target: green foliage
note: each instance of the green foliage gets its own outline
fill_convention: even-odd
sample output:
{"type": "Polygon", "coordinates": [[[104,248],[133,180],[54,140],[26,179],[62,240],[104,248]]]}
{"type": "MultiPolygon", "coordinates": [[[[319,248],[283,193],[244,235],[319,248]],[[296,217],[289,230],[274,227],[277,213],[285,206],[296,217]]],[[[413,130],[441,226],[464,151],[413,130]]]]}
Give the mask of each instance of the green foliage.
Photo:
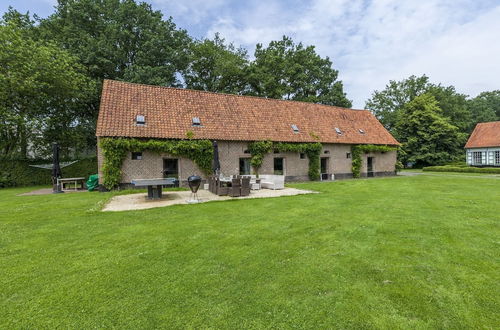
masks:
{"type": "MultiPolygon", "coordinates": [[[[51,163],[51,160],[33,160],[29,161],[25,160],[0,160],[0,188],[16,186],[22,186],[45,185],[51,184],[51,170],[32,167],[28,165],[32,165],[51,163]]],[[[62,169],[63,177],[87,177],[90,175],[98,173],[96,156],[95,157],[82,159],[75,163],[62,169]]]]}
{"type": "Polygon", "coordinates": [[[102,181],[104,186],[108,189],[112,189],[118,186],[121,181],[121,167],[124,159],[128,152],[137,152],[147,150],[159,153],[167,153],[171,155],[183,157],[191,159],[205,174],[210,174],[211,170],[211,164],[213,157],[213,147],[211,142],[207,140],[145,140],[121,138],[104,138],[100,140],[100,148],[102,149],[104,160],[102,168],[103,176],[102,181]]]}
{"type": "Polygon", "coordinates": [[[249,144],[248,149],[251,155],[251,164],[257,176],[258,176],[258,171],[262,164],[265,154],[277,149],[280,152],[286,152],[305,153],[309,160],[309,166],[308,175],[311,180],[318,180],[320,177],[320,155],[322,148],[322,144],[318,142],[314,143],[289,143],[265,141],[256,141],[249,144]]]}
{"type": "Polygon", "coordinates": [[[481,93],[476,97],[468,101],[468,106],[471,112],[473,120],[469,130],[473,129],[475,124],[480,122],[484,122],[495,121],[500,120],[500,90],[494,90],[496,91],[485,92],[481,93]]]}
{"type": "Polygon", "coordinates": [[[81,63],[89,68],[90,76],[94,79],[100,81],[104,78],[111,79],[122,79],[127,81],[157,85],[180,85],[176,76],[187,64],[188,58],[186,50],[191,40],[186,31],[178,29],[171,19],[164,20],[161,11],[152,9],[150,4],[133,0],[122,1],[114,0],[100,0],[68,1],[58,1],[55,13],[41,21],[40,34],[44,37],[51,40],[55,40],[63,47],[80,58],[81,63]]]}
{"type": "Polygon", "coordinates": [[[261,44],[257,44],[254,56],[255,60],[251,63],[249,73],[250,93],[255,95],[279,99],[286,99],[347,107],[351,107],[351,101],[346,98],[342,82],[338,80],[338,71],[332,68],[332,63],[328,57],[322,58],[316,53],[314,45],[305,47],[302,43],[295,44],[291,38],[284,36],[282,40],[270,42],[266,49],[261,44]]]}
{"type": "Polygon", "coordinates": [[[86,121],[79,110],[89,99],[89,93],[95,92],[95,86],[86,75],[85,68],[79,64],[77,58],[53,43],[37,39],[33,23],[29,18],[12,11],[4,16],[4,20],[0,22],[0,76],[0,158],[27,158],[29,145],[40,155],[48,155],[51,142],[58,141],[63,151],[69,149],[78,150],[87,146],[87,141],[81,133],[86,121]]]}
{"type": "MultiPolygon", "coordinates": [[[[60,0],[55,8],[55,13],[42,20],[37,28],[39,39],[53,42],[77,58],[80,65],[86,68],[88,76],[97,87],[90,90],[88,101],[80,105],[75,109],[82,119],[78,122],[85,123],[86,129],[77,130],[88,146],[95,147],[95,130],[103,79],[110,79],[164,86],[182,86],[179,76],[180,72],[186,68],[188,60],[187,48],[191,40],[186,31],[178,29],[171,19],[163,19],[162,12],[153,10],[150,4],[133,0],[90,0],[76,1],[60,0]]],[[[62,129],[66,136],[73,136],[76,130],[62,129]]],[[[79,86],[84,90],[84,85],[79,86]]]]}
{"type": "Polygon", "coordinates": [[[258,178],[259,173],[258,172],[262,164],[265,155],[273,150],[273,142],[269,141],[256,141],[248,144],[248,149],[251,155],[251,165],[253,168],[258,178]]]}
{"type": "Polygon", "coordinates": [[[420,77],[412,76],[401,81],[390,81],[383,91],[374,91],[371,98],[366,103],[366,108],[371,109],[384,126],[398,139],[403,132],[399,132],[396,128],[397,122],[404,116],[403,111],[404,106],[415,98],[425,93],[433,95],[442,111],[442,115],[450,120],[451,123],[456,126],[463,132],[468,132],[472,120],[470,112],[467,106],[467,95],[458,93],[453,86],[443,86],[440,84],[434,84],[430,82],[428,77],[424,75],[420,77]]]}
{"type": "Polygon", "coordinates": [[[404,167],[403,163],[402,162],[398,160],[395,165],[395,170],[396,172],[400,172],[404,167]]]}
{"type": "Polygon", "coordinates": [[[405,152],[402,162],[414,162],[416,167],[430,165],[438,165],[459,159],[463,153],[463,148],[466,138],[466,134],[460,132],[458,128],[450,123],[450,120],[442,115],[442,111],[439,107],[434,97],[429,94],[423,94],[413,99],[403,107],[401,115],[396,127],[399,133],[399,140],[402,144],[402,148],[405,152]]]}
{"type": "Polygon", "coordinates": [[[361,178],[362,155],[363,153],[378,152],[386,152],[393,151],[397,150],[397,147],[388,146],[384,145],[353,145],[351,148],[352,166],[352,170],[353,178],[361,178]]]}
{"type": "Polygon", "coordinates": [[[216,92],[240,94],[244,91],[246,84],[246,71],[248,66],[247,51],[242,48],[237,48],[231,43],[225,45],[225,41],[217,32],[213,40],[207,39],[194,42],[190,48],[190,59],[188,67],[183,73],[184,80],[187,88],[216,92]]]}
{"type": "Polygon", "coordinates": [[[471,125],[472,117],[469,109],[467,105],[467,95],[463,94],[457,92],[454,86],[447,86],[447,87],[440,85],[431,85],[426,93],[432,95],[436,100],[437,104],[442,111],[443,117],[448,118],[451,124],[457,127],[460,132],[468,132],[471,125]]]}
{"type": "Polygon", "coordinates": [[[496,174],[500,174],[500,168],[484,168],[465,166],[458,166],[447,165],[443,166],[433,166],[423,167],[423,171],[436,172],[452,172],[471,173],[475,173],[496,174]]]}
{"type": "Polygon", "coordinates": [[[417,96],[426,92],[431,84],[427,76],[424,75],[420,77],[412,76],[401,81],[389,81],[384,90],[380,91],[377,90],[373,92],[370,99],[366,103],[365,108],[370,109],[385,127],[392,133],[398,118],[398,114],[406,103],[410,102],[412,100],[417,96]]]}

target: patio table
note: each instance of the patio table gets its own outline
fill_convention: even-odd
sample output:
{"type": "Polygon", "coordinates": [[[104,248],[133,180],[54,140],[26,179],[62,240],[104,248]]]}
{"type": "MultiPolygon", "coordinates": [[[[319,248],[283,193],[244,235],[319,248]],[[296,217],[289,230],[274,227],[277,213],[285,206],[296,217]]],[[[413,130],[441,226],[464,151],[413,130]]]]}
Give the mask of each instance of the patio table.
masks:
{"type": "Polygon", "coordinates": [[[147,187],[148,191],[147,198],[153,200],[162,198],[162,190],[163,186],[169,186],[173,187],[177,185],[178,180],[174,178],[160,178],[156,179],[142,179],[132,180],[130,183],[137,187],[147,187]]]}

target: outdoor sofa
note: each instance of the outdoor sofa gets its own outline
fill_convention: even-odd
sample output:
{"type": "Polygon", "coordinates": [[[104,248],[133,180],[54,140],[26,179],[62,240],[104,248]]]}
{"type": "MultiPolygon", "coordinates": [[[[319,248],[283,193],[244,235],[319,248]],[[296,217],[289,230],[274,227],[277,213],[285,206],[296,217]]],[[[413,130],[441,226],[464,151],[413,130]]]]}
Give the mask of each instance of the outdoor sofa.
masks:
{"type": "MultiPolygon", "coordinates": [[[[284,185],[285,177],[282,175],[270,175],[266,174],[264,175],[259,175],[260,183],[260,187],[263,188],[271,189],[275,190],[280,189],[284,189],[284,185]]],[[[256,175],[251,175],[251,183],[254,183],[256,179],[256,175]]]]}

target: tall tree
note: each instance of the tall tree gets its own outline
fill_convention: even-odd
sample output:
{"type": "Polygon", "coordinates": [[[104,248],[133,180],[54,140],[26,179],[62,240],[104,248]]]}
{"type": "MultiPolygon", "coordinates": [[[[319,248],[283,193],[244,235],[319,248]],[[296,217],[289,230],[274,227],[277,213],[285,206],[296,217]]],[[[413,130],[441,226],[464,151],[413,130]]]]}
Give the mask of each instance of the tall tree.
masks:
{"type": "MultiPolygon", "coordinates": [[[[95,87],[85,74],[85,71],[76,58],[52,43],[39,41],[34,38],[35,28],[28,15],[22,15],[12,10],[4,16],[0,24],[0,152],[2,157],[28,157],[28,147],[35,148],[40,144],[45,146],[48,142],[57,141],[61,142],[64,133],[73,128],[81,127],[83,123],[76,110],[88,100],[89,94],[95,91],[95,87]],[[48,136],[46,132],[53,130],[52,135],[48,136]],[[61,129],[54,131],[54,126],[61,129]]],[[[63,147],[74,147],[78,142],[78,135],[65,135],[63,147]]]]}
{"type": "Polygon", "coordinates": [[[442,109],[444,116],[450,119],[452,123],[464,131],[467,131],[470,125],[471,118],[466,101],[467,96],[463,94],[457,93],[453,86],[445,86],[431,83],[426,75],[419,77],[413,75],[408,78],[400,81],[390,81],[383,91],[374,91],[371,97],[366,103],[365,107],[373,112],[385,127],[393,133],[397,134],[394,129],[400,113],[405,105],[416,97],[425,93],[432,94],[438,102],[438,106],[442,109]]]}
{"type": "Polygon", "coordinates": [[[396,81],[392,80],[386,85],[384,90],[380,91],[374,91],[370,99],[366,101],[365,109],[370,109],[386,128],[392,131],[397,121],[398,114],[407,103],[411,101],[417,96],[426,92],[430,85],[428,77],[424,75],[419,78],[413,75],[408,78],[401,81],[396,81]]]}
{"type": "Polygon", "coordinates": [[[248,66],[247,51],[242,48],[236,48],[232,43],[226,44],[224,39],[217,33],[212,40],[206,39],[192,43],[190,50],[190,62],[183,75],[187,89],[189,88],[217,92],[221,92],[237,94],[242,94],[246,87],[246,71],[248,66]]]}
{"type": "Polygon", "coordinates": [[[164,20],[161,11],[154,11],[150,5],[144,2],[139,3],[134,0],[58,0],[55,13],[47,18],[40,21],[40,36],[47,40],[52,40],[78,58],[80,63],[85,67],[97,86],[90,102],[80,109],[91,129],[85,130],[88,140],[95,144],[95,124],[98,112],[102,79],[114,79],[147,84],[170,86],[181,86],[180,73],[186,66],[188,62],[187,46],[191,40],[186,31],[177,29],[171,18],[164,20]]]}
{"type": "Polygon", "coordinates": [[[447,118],[449,118],[451,123],[459,128],[460,132],[468,132],[469,130],[472,119],[469,109],[467,106],[467,95],[463,94],[457,92],[454,86],[447,86],[447,87],[440,85],[430,85],[427,92],[435,97],[438,105],[442,110],[442,115],[447,118]]]}
{"type": "Polygon", "coordinates": [[[251,64],[249,78],[251,89],[251,94],[273,98],[294,100],[348,107],[352,106],[351,101],[346,98],[342,82],[338,80],[338,71],[332,68],[332,63],[328,57],[322,58],[316,53],[314,45],[305,47],[302,43],[295,44],[291,38],[284,36],[282,40],[270,42],[266,49],[262,44],[257,44],[255,52],[255,59],[251,64]]]}
{"type": "Polygon", "coordinates": [[[472,117],[471,130],[477,123],[482,122],[495,121],[500,120],[500,90],[493,91],[485,92],[479,94],[478,96],[468,101],[468,107],[471,113],[472,117]]]}
{"type": "Polygon", "coordinates": [[[402,109],[396,124],[396,128],[399,133],[398,137],[403,149],[402,158],[402,162],[414,162],[417,166],[436,165],[443,164],[458,159],[464,150],[462,149],[466,139],[466,134],[460,132],[456,126],[452,125],[449,119],[443,116],[443,112],[440,108],[434,96],[426,93],[416,97],[411,101],[405,104],[402,109]]]}
{"type": "Polygon", "coordinates": [[[154,11],[150,5],[144,2],[138,3],[134,0],[58,0],[55,13],[47,18],[41,21],[41,27],[45,37],[55,40],[66,49],[80,58],[81,62],[87,67],[92,78],[100,80],[105,78],[112,79],[123,79],[134,82],[167,85],[179,85],[176,74],[187,65],[187,58],[186,47],[190,39],[186,31],[177,29],[171,18],[164,21],[161,11],[154,11]]]}

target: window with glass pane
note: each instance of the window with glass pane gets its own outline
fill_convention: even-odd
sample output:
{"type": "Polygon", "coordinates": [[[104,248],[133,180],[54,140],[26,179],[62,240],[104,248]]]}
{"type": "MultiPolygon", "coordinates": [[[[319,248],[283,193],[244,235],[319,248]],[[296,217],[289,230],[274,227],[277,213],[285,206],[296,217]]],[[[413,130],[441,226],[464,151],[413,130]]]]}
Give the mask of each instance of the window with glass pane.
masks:
{"type": "Polygon", "coordinates": [[[240,158],[239,161],[239,174],[242,175],[248,175],[252,174],[250,172],[251,167],[250,162],[250,158],[240,158]]]}
{"type": "Polygon", "coordinates": [[[132,160],[142,160],[142,152],[132,152],[131,156],[132,155],[131,159],[132,157],[132,160]]]}
{"type": "Polygon", "coordinates": [[[277,175],[283,175],[284,173],[284,159],[282,158],[274,158],[274,174],[277,175]]]}
{"type": "Polygon", "coordinates": [[[473,152],[473,163],[476,165],[481,165],[482,163],[482,152],[473,152]]]}
{"type": "Polygon", "coordinates": [[[495,163],[496,165],[500,165],[500,151],[495,151],[495,163]]]}

